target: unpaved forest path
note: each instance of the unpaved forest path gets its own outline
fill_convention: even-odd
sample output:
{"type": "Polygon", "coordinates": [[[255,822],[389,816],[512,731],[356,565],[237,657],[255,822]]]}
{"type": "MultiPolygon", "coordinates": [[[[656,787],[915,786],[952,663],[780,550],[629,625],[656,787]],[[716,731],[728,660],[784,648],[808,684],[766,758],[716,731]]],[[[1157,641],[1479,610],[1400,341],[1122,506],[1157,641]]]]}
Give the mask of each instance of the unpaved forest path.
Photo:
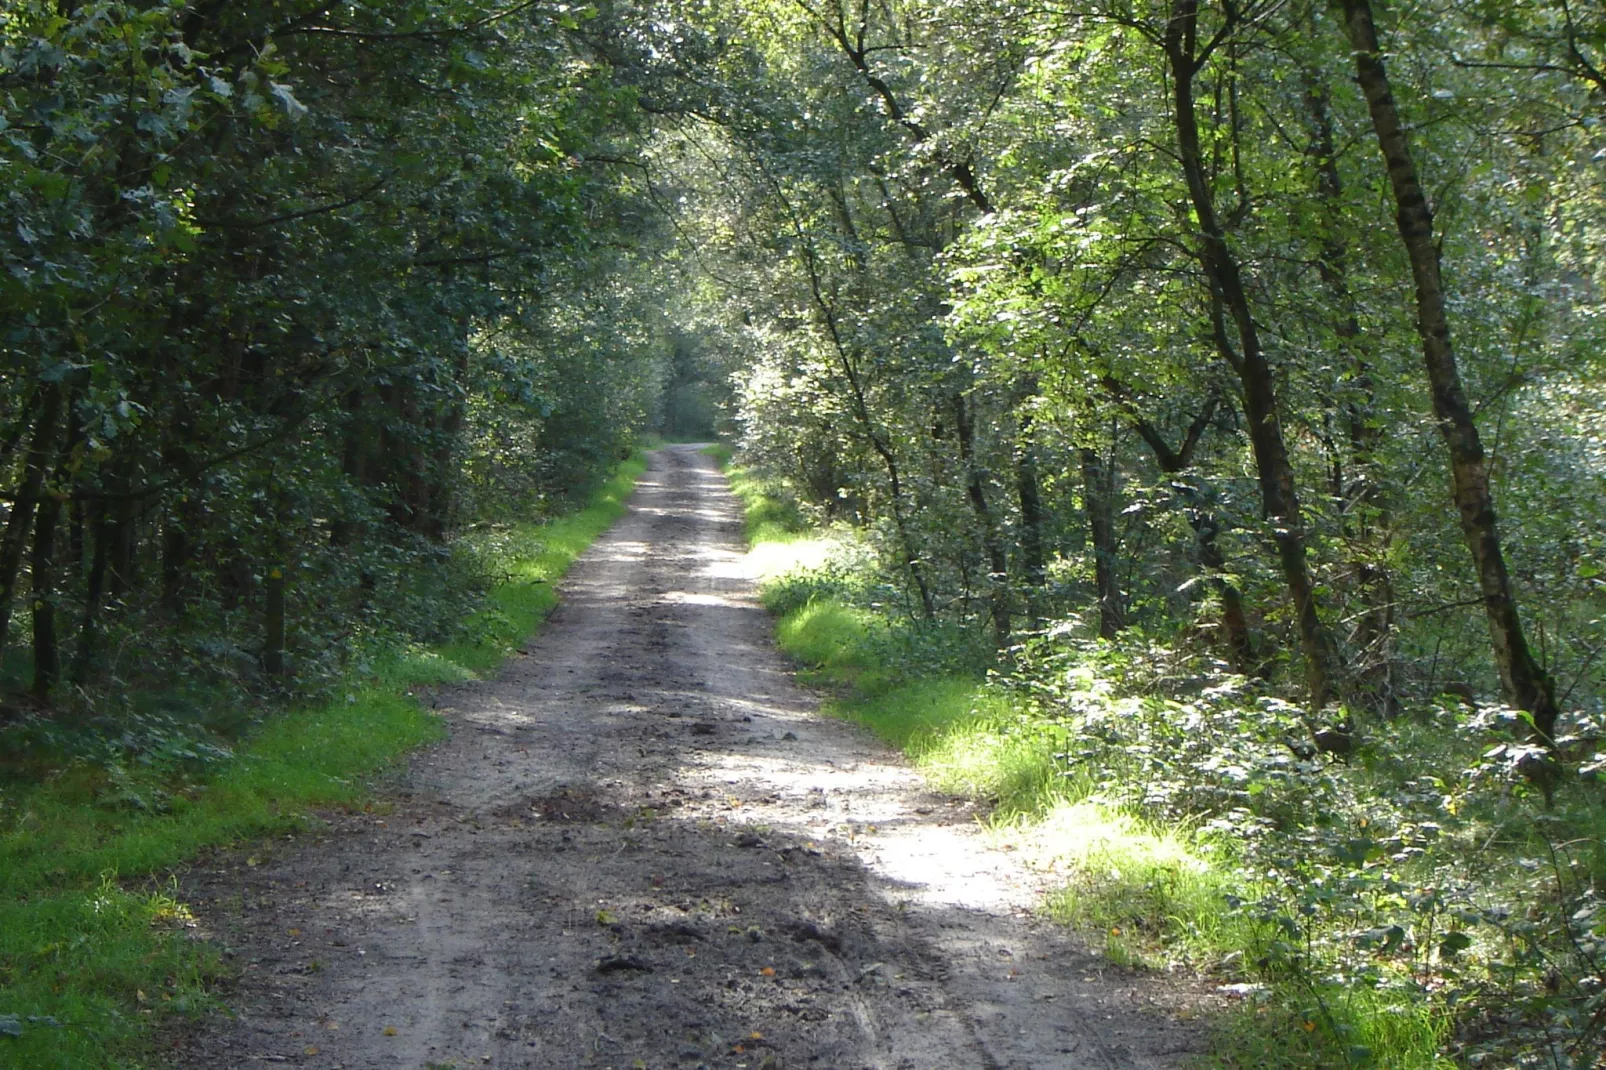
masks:
{"type": "Polygon", "coordinates": [[[182,1066],[244,1067],[276,1062],[330,1068],[522,1067],[677,1068],[1124,1068],[1174,1066],[1197,1037],[1158,1008],[1141,979],[1109,968],[1028,911],[1038,892],[1034,877],[978,834],[974,810],[926,792],[903,760],[852,726],[820,716],[771,644],[769,623],[744,572],[739,508],[710,459],[689,447],[656,451],[626,516],[574,566],[551,620],[495,680],[453,689],[439,697],[452,734],[398,777],[385,813],[332,816],[330,829],[196,870],[187,883],[202,923],[243,968],[232,1002],[240,1015],[185,1039],[182,1066]]]}

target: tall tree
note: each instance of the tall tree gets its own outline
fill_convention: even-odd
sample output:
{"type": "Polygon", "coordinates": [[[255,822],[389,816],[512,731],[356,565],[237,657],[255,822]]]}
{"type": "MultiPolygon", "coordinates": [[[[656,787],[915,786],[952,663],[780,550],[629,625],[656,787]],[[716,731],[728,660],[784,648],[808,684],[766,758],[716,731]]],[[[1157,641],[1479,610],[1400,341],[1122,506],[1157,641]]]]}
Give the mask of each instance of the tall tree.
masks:
{"type": "Polygon", "coordinates": [[[1554,684],[1529,648],[1501,543],[1485,450],[1462,382],[1453,344],[1432,209],[1420,180],[1407,133],[1394,98],[1369,0],[1343,0],[1344,21],[1360,87],[1364,93],[1393,194],[1398,231],[1408,257],[1415,286],[1416,320],[1434,413],[1449,459],[1453,498],[1463,534],[1474,563],[1505,701],[1531,715],[1537,736],[1548,743],[1552,738],[1558,713],[1554,684]]]}
{"type": "Polygon", "coordinates": [[[1265,512],[1271,524],[1284,579],[1293,601],[1311,706],[1319,710],[1334,697],[1332,665],[1334,654],[1321,618],[1307,559],[1305,521],[1283,432],[1275,379],[1237,259],[1220,216],[1199,135],[1195,81],[1217,50],[1240,29],[1241,11],[1236,5],[1225,3],[1220,25],[1214,35],[1201,42],[1198,0],[1173,0],[1163,38],[1169,69],[1178,158],[1184,173],[1190,203],[1197,221],[1200,260],[1209,285],[1212,335],[1218,353],[1239,377],[1265,512]]]}

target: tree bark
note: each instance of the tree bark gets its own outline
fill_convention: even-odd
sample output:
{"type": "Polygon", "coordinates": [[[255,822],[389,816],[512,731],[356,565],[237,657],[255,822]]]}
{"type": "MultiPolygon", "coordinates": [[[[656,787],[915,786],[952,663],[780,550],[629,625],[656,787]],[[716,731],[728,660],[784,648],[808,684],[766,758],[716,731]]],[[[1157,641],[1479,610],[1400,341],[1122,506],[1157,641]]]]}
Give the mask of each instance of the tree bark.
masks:
{"type": "Polygon", "coordinates": [[[24,478],[14,497],[4,533],[0,537],[0,656],[6,647],[23,555],[34,520],[42,488],[55,448],[63,400],[62,387],[57,383],[43,385],[39,394],[38,412],[25,464],[24,478]]]}
{"type": "Polygon", "coordinates": [[[1256,669],[1251,631],[1241,592],[1236,585],[1225,578],[1228,563],[1217,541],[1219,526],[1214,514],[1201,503],[1196,488],[1188,487],[1183,496],[1188,520],[1194,531],[1201,565],[1210,577],[1222,604],[1222,622],[1229,660],[1236,671],[1246,676],[1254,674],[1256,669]]]}
{"type": "Polygon", "coordinates": [[[980,528],[983,548],[989,567],[989,597],[996,645],[1000,650],[1009,647],[1012,629],[1007,556],[985,489],[983,475],[975,458],[973,414],[963,394],[955,393],[952,402],[961,459],[966,475],[968,497],[980,528]]]}
{"type": "Polygon", "coordinates": [[[41,704],[48,701],[59,677],[60,658],[56,624],[56,579],[55,570],[56,538],[61,510],[61,499],[55,493],[46,493],[40,500],[34,523],[34,536],[31,557],[31,579],[33,659],[33,695],[41,704]]]}
{"type": "Polygon", "coordinates": [[[93,668],[97,646],[99,613],[106,586],[108,548],[115,535],[115,527],[107,520],[104,505],[99,505],[92,510],[95,520],[89,527],[92,543],[85,595],[78,635],[78,645],[72,670],[72,681],[79,686],[85,685],[93,668]]]}
{"type": "Polygon", "coordinates": [[[1099,609],[1099,633],[1101,638],[1112,639],[1125,628],[1124,604],[1116,569],[1118,549],[1114,518],[1114,467],[1106,464],[1099,450],[1084,447],[1079,450],[1085,511],[1088,520],[1094,554],[1097,601],[1099,609]]]}
{"type": "MultiPolygon", "coordinates": [[[[361,388],[348,391],[343,397],[341,407],[343,415],[342,440],[342,473],[347,481],[347,493],[354,495],[366,490],[366,472],[367,446],[362,425],[364,394],[361,388]]],[[[349,545],[357,527],[351,517],[342,513],[331,521],[329,531],[329,544],[340,549],[349,545]]]]}
{"type": "Polygon", "coordinates": [[[1125,386],[1112,376],[1104,376],[1103,385],[1114,397],[1134,428],[1149,447],[1160,470],[1173,478],[1172,485],[1195,536],[1200,563],[1222,603],[1222,623],[1230,662],[1236,671],[1247,676],[1255,671],[1252,636],[1241,593],[1236,585],[1225,579],[1227,562],[1218,542],[1219,524],[1196,487],[1179,478],[1191,467],[1195,451],[1220,402],[1213,395],[1191,423],[1179,449],[1173,449],[1154,425],[1142,416],[1125,386]]]}
{"type": "MultiPolygon", "coordinates": [[[[139,546],[139,537],[134,500],[126,494],[112,505],[111,536],[108,551],[108,588],[113,597],[121,597],[130,591],[136,578],[139,546]]],[[[127,486],[126,481],[118,485],[127,486]]]]}
{"type": "Polygon", "coordinates": [[[52,478],[42,491],[36,513],[30,566],[31,576],[33,659],[33,695],[40,703],[48,702],[60,677],[60,646],[57,626],[58,576],[58,537],[66,489],[72,482],[71,468],[85,431],[75,412],[74,396],[68,393],[63,404],[68,425],[52,478]]]}
{"type": "Polygon", "coordinates": [[[1312,129],[1311,155],[1315,165],[1316,191],[1325,208],[1317,265],[1318,274],[1333,303],[1333,330],[1350,369],[1349,395],[1343,405],[1350,459],[1348,480],[1335,468],[1334,493],[1354,565],[1356,593],[1366,608],[1357,616],[1352,645],[1357,655],[1346,690],[1351,698],[1385,714],[1395,705],[1390,685],[1394,598],[1390,574],[1384,563],[1389,543],[1390,507],[1376,468],[1385,435],[1371,404],[1373,349],[1360,325],[1357,303],[1349,283],[1349,250],[1340,232],[1343,185],[1337,164],[1328,88],[1315,72],[1307,72],[1305,102],[1312,129]]]}
{"type": "Polygon", "coordinates": [[[1264,514],[1271,523],[1281,569],[1294,605],[1311,707],[1320,710],[1332,699],[1331,648],[1321,622],[1308,566],[1303,521],[1293,473],[1282,432],[1273,374],[1263,349],[1239,265],[1227,241],[1206,172],[1195,111],[1194,80],[1205,59],[1198,54],[1198,0],[1173,0],[1163,42],[1172,74],[1173,103],[1179,158],[1200,231],[1200,260],[1210,286],[1213,337],[1220,356],[1235,370],[1241,383],[1251,445],[1255,457],[1264,514]],[[1237,337],[1237,349],[1228,333],[1229,316],[1237,337]]]}
{"type": "Polygon", "coordinates": [[[163,518],[161,545],[161,606],[171,617],[176,618],[184,611],[184,579],[188,570],[190,551],[190,539],[182,518],[170,514],[163,518]]]}
{"type": "Polygon", "coordinates": [[[274,678],[282,677],[285,670],[286,611],[285,594],[285,579],[283,567],[277,564],[269,569],[265,582],[265,628],[262,661],[265,674],[274,678]]]}
{"type": "Polygon", "coordinates": [[[1411,265],[1417,305],[1417,327],[1436,420],[1449,456],[1453,498],[1475,567],[1505,701],[1532,716],[1536,738],[1551,744],[1558,711],[1553,681],[1534,657],[1527,642],[1502,549],[1485,453],[1462,383],[1452,343],[1431,210],[1416,169],[1408,135],[1402,124],[1384,64],[1369,0],[1341,0],[1359,83],[1365,96],[1394,197],[1398,229],[1411,265]]]}
{"type": "Polygon", "coordinates": [[[1022,571],[1027,586],[1026,599],[1027,614],[1034,629],[1041,619],[1041,597],[1047,581],[1044,528],[1044,510],[1042,505],[1035,444],[1032,439],[1032,419],[1029,413],[1021,416],[1015,461],[1016,489],[1021,523],[1020,548],[1022,571]]]}
{"type": "MultiPolygon", "coordinates": [[[[466,398],[455,395],[443,403],[444,409],[435,432],[436,442],[430,461],[429,513],[426,533],[433,541],[444,541],[446,534],[452,527],[459,473],[458,466],[460,445],[467,414],[466,398]]],[[[467,383],[469,375],[468,343],[465,339],[452,365],[457,382],[467,383]]]]}

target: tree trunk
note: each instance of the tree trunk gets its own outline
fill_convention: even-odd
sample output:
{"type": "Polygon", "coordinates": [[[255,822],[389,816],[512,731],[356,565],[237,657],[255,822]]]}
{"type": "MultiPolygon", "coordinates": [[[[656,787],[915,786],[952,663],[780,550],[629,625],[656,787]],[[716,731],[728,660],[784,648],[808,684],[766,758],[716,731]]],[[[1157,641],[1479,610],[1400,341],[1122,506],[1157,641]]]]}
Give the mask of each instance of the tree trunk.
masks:
{"type": "Polygon", "coordinates": [[[1384,714],[1395,705],[1390,686],[1394,599],[1391,578],[1385,564],[1389,544],[1390,508],[1376,469],[1385,434],[1371,404],[1373,350],[1360,326],[1357,303],[1349,283],[1349,250],[1340,233],[1343,184],[1337,165],[1328,89],[1315,72],[1307,72],[1306,105],[1312,128],[1311,154],[1315,164],[1317,193],[1326,209],[1316,270],[1333,303],[1335,336],[1350,366],[1349,395],[1343,406],[1349,449],[1351,478],[1336,473],[1334,491],[1355,571],[1355,593],[1365,608],[1357,615],[1353,641],[1356,658],[1348,691],[1354,700],[1384,714]]]}
{"type": "Polygon", "coordinates": [[[69,394],[65,400],[67,431],[51,481],[42,491],[34,521],[34,538],[31,556],[31,585],[34,676],[32,691],[41,704],[48,701],[60,677],[60,652],[57,626],[58,576],[58,532],[64,507],[64,492],[71,482],[71,467],[86,430],[74,412],[74,398],[69,394]]]}
{"type": "Polygon", "coordinates": [[[164,518],[161,545],[161,566],[162,578],[161,605],[170,616],[176,618],[184,611],[184,578],[188,569],[190,541],[184,524],[181,519],[170,514],[164,518]]]}
{"type": "Polygon", "coordinates": [[[1025,373],[1018,378],[1011,407],[1018,414],[1014,447],[1015,488],[1020,520],[1019,549],[1022,574],[1026,585],[1025,596],[1026,610],[1030,626],[1035,629],[1040,623],[1042,611],[1042,595],[1047,583],[1045,523],[1045,512],[1042,504],[1033,414],[1028,404],[1038,394],[1039,385],[1035,373],[1025,373]]]}
{"type": "Polygon", "coordinates": [[[83,609],[79,629],[77,650],[72,671],[72,681],[79,686],[85,685],[93,668],[97,643],[99,610],[105,591],[109,545],[115,537],[115,527],[107,520],[105,507],[101,504],[92,511],[96,519],[90,526],[92,543],[83,609]]]}
{"type": "Polygon", "coordinates": [[[1195,536],[1200,563],[1222,603],[1222,622],[1229,659],[1235,670],[1247,676],[1255,671],[1251,632],[1241,593],[1236,586],[1225,578],[1226,561],[1218,542],[1219,524],[1196,487],[1180,478],[1191,466],[1194,454],[1220,403],[1213,396],[1190,425],[1179,449],[1172,449],[1157,427],[1143,417],[1123,384],[1112,375],[1103,379],[1106,388],[1117,400],[1132,425],[1150,449],[1160,470],[1168,476],[1195,536]]]}
{"type": "Polygon", "coordinates": [[[39,411],[25,464],[24,478],[14,497],[4,533],[0,537],[0,656],[4,655],[23,555],[34,520],[42,487],[54,452],[63,399],[60,384],[53,383],[42,386],[39,396],[39,411]]]}
{"type": "Polygon", "coordinates": [[[1029,415],[1021,419],[1020,439],[1016,455],[1016,485],[1021,524],[1020,547],[1022,570],[1027,587],[1026,604],[1031,625],[1035,628],[1040,622],[1042,592],[1047,583],[1044,528],[1044,511],[1042,506],[1035,445],[1032,441],[1032,423],[1029,415]]]}
{"type": "Polygon", "coordinates": [[[1118,549],[1114,518],[1114,468],[1107,464],[1098,450],[1085,447],[1079,450],[1083,485],[1084,506],[1089,525],[1095,561],[1095,574],[1101,638],[1112,639],[1125,628],[1124,605],[1117,574],[1118,549]]]}
{"type": "Polygon", "coordinates": [[[1255,661],[1250,627],[1241,592],[1236,585],[1225,578],[1227,562],[1217,540],[1219,526],[1213,513],[1203,507],[1195,490],[1191,487],[1184,493],[1189,522],[1194,531],[1201,565],[1208,574],[1222,604],[1222,622],[1229,659],[1235,670],[1247,677],[1255,672],[1255,661]]]}
{"type": "Polygon", "coordinates": [[[265,625],[262,663],[265,674],[273,678],[282,677],[285,671],[286,609],[285,596],[285,579],[283,567],[277,564],[268,570],[265,582],[265,625]]]}
{"type": "Polygon", "coordinates": [[[32,636],[33,640],[33,696],[42,703],[48,701],[58,679],[60,661],[56,625],[56,584],[55,568],[56,538],[61,510],[61,499],[56,494],[46,493],[40,500],[35,520],[31,562],[32,636]]]}
{"type": "Polygon", "coordinates": [[[1369,0],[1343,0],[1343,11],[1360,85],[1366,98],[1395,201],[1397,226],[1411,265],[1416,294],[1417,326],[1436,419],[1449,456],[1453,498],[1477,573],[1497,667],[1507,703],[1532,715],[1536,737],[1550,744],[1558,712],[1553,681],[1535,659],[1527,643],[1502,550],[1484,450],[1461,380],[1452,344],[1431,211],[1416,170],[1407,133],[1401,123],[1382,57],[1369,0]]]}
{"type": "Polygon", "coordinates": [[[923,618],[928,621],[935,620],[935,602],[919,556],[907,525],[900,468],[889,447],[872,432],[871,438],[873,447],[887,467],[894,520],[904,550],[905,566],[916,586],[921,603],[923,618]]]}
{"type": "MultiPolygon", "coordinates": [[[[437,439],[431,458],[430,474],[432,486],[429,495],[430,511],[426,534],[435,541],[443,541],[452,524],[458,481],[458,453],[463,430],[466,422],[466,398],[454,397],[444,403],[445,409],[436,432],[437,439]]],[[[465,341],[454,363],[454,374],[458,382],[467,383],[469,373],[468,346],[465,341]]]]}
{"type": "Polygon", "coordinates": [[[1006,552],[985,491],[983,475],[975,460],[973,414],[963,395],[955,393],[952,400],[961,459],[966,475],[968,497],[980,528],[982,541],[989,568],[989,595],[996,645],[1000,650],[1009,647],[1012,628],[1006,552]]]}
{"type": "Polygon", "coordinates": [[[126,496],[127,482],[117,484],[126,492],[112,504],[111,536],[108,551],[108,589],[114,598],[128,594],[136,578],[139,536],[133,498],[126,496]]]}
{"type": "Polygon", "coordinates": [[[1198,72],[1197,0],[1173,0],[1164,41],[1172,75],[1173,102],[1179,157],[1200,231],[1200,260],[1210,286],[1213,336],[1218,352],[1239,376],[1265,516],[1271,523],[1281,569],[1294,605],[1311,707],[1320,710],[1332,697],[1330,644],[1322,626],[1308,566],[1301,508],[1281,427],[1273,374],[1263,349],[1239,265],[1228,244],[1205,169],[1195,111],[1194,80],[1198,72]],[[1230,318],[1238,338],[1235,350],[1225,318],[1230,318]]]}

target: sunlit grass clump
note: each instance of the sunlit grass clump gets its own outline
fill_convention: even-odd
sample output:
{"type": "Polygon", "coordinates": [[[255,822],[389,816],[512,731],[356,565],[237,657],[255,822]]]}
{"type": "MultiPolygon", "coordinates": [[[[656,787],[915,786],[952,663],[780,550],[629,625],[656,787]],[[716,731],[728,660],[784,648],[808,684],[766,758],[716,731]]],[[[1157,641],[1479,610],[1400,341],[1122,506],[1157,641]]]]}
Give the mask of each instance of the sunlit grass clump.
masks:
{"type": "Polygon", "coordinates": [[[777,623],[777,639],[783,650],[805,664],[813,667],[817,676],[831,682],[846,683],[855,681],[863,672],[880,667],[870,641],[872,630],[881,625],[873,614],[830,600],[814,600],[786,615],[777,623]]]}
{"type": "Polygon", "coordinates": [[[1245,896],[1246,891],[1227,878],[1185,833],[1091,801],[1058,803],[1039,816],[1031,837],[1037,860],[1065,874],[1068,882],[1046,903],[1049,914],[1103,940],[1112,958],[1124,961],[1158,960],[1160,950],[1181,951],[1198,958],[1252,950],[1265,934],[1243,917],[1226,909],[1229,898],[1245,896]]]}

